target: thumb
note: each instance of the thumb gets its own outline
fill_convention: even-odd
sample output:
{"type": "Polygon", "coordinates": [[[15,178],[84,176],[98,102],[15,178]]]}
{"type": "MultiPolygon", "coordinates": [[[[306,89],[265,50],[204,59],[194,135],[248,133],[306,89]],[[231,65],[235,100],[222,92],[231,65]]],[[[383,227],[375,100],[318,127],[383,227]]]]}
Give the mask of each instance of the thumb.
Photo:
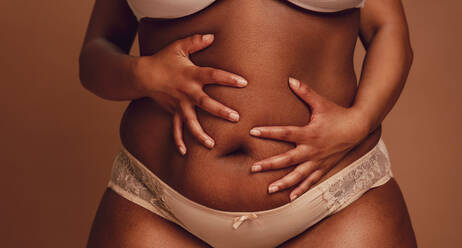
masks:
{"type": "Polygon", "coordinates": [[[294,92],[297,95],[306,103],[312,108],[312,112],[319,111],[323,110],[323,102],[324,98],[312,89],[308,84],[304,83],[302,83],[298,80],[294,78],[290,77],[289,78],[289,84],[291,88],[294,92]]]}
{"type": "Polygon", "coordinates": [[[214,35],[212,34],[204,34],[206,35],[198,34],[194,34],[196,35],[189,36],[183,39],[177,40],[179,47],[186,56],[190,54],[194,53],[205,48],[210,45],[213,41],[214,39],[214,35]]]}

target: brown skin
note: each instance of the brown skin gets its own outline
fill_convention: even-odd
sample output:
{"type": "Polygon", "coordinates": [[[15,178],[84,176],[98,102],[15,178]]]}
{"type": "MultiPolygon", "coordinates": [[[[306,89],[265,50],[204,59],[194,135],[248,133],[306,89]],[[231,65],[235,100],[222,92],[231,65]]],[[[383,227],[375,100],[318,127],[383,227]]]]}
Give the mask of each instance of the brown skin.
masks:
{"type": "MultiPolygon", "coordinates": [[[[384,185],[366,192],[361,198],[334,215],[324,219],[295,237],[283,243],[278,247],[299,247],[360,248],[387,248],[391,247],[402,248],[412,248],[417,247],[415,236],[403,197],[396,180],[392,179],[384,185]]],[[[121,197],[109,188],[104,195],[93,224],[87,247],[92,248],[116,248],[128,247],[139,248],[162,247],[176,248],[191,247],[210,247],[210,246],[175,224],[121,197]]]]}
{"type": "MultiPolygon", "coordinates": [[[[302,192],[328,178],[367,152],[377,143],[381,133],[381,122],[399,97],[412,60],[412,53],[401,3],[397,0],[370,0],[362,11],[355,9],[329,14],[322,14],[304,10],[282,1],[218,1],[205,10],[184,18],[165,20],[143,19],[139,25],[124,1],[97,0],[82,50],[80,74],[83,85],[100,97],[113,100],[133,100],[125,112],[121,125],[122,144],[159,177],[179,192],[194,201],[213,208],[230,211],[255,211],[273,208],[288,203],[290,194],[296,183],[311,180],[305,188],[297,188],[302,192]],[[253,174],[249,172],[253,163],[290,151],[300,143],[257,138],[249,135],[249,130],[255,126],[307,126],[318,133],[320,142],[303,141],[318,150],[319,158],[330,159],[317,172],[313,170],[285,182],[288,188],[269,195],[267,191],[268,185],[294,171],[303,164],[253,174]],[[358,34],[368,51],[358,89],[352,63],[353,52],[358,34]],[[306,93],[299,94],[286,83],[289,76],[295,77],[321,97],[316,101],[306,93]],[[139,27],[141,57],[133,57],[126,54],[139,27]],[[204,44],[195,34],[215,34],[212,44],[204,44]],[[238,122],[230,122],[227,114],[231,108],[241,116],[238,122]],[[249,82],[245,88],[236,88],[238,74],[249,82]],[[215,139],[215,146],[211,150],[203,147],[207,137],[215,139]],[[342,128],[356,134],[349,136],[335,135],[342,128]],[[178,153],[178,146],[183,146],[182,139],[188,152],[183,156],[178,153]],[[307,122],[316,117],[324,121],[315,126],[307,122]],[[316,106],[334,106],[321,112],[316,106]],[[185,121],[187,128],[180,132],[181,120],[185,121]],[[344,143],[342,155],[335,149],[344,143]],[[317,117],[317,113],[324,113],[325,118],[317,117]],[[345,119],[352,123],[345,128],[345,119]],[[192,110],[196,106],[197,115],[192,110]]],[[[352,247],[370,247],[370,242],[398,247],[414,247],[415,240],[407,211],[397,184],[393,180],[378,189],[373,190],[339,213],[322,222],[318,233],[311,228],[286,245],[301,243],[306,247],[313,242],[339,242],[347,238],[351,240],[352,247]],[[368,233],[369,241],[350,234],[349,228],[338,228],[347,224],[354,227],[357,233],[368,233]],[[384,211],[389,211],[389,218],[379,221],[384,225],[376,225],[375,218],[383,215],[384,211]],[[353,215],[359,211],[372,213],[367,215],[353,215]]],[[[182,229],[127,201],[108,190],[103,199],[90,236],[88,247],[150,247],[154,246],[181,247],[201,243],[182,229]],[[108,239],[107,233],[115,235],[108,239]]]]}
{"type": "Polygon", "coordinates": [[[404,86],[413,58],[413,53],[410,45],[408,28],[403,8],[400,1],[376,0],[371,3],[367,3],[361,14],[359,35],[367,51],[356,97],[351,107],[344,108],[320,96],[305,83],[297,90],[291,89],[313,108],[309,124],[301,128],[295,127],[270,127],[256,128],[262,133],[258,136],[296,143],[296,147],[284,153],[254,163],[261,167],[260,171],[282,168],[300,163],[297,168],[283,178],[273,183],[269,186],[277,185],[279,189],[285,189],[294,185],[297,187],[290,193],[291,200],[304,193],[323,176],[352,149],[363,139],[380,124],[395,104],[404,86]]]}

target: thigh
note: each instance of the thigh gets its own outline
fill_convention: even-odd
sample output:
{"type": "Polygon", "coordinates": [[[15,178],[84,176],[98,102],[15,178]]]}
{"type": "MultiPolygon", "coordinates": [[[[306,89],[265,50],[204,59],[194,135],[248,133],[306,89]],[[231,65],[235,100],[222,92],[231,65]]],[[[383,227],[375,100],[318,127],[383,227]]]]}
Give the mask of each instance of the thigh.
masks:
{"type": "Polygon", "coordinates": [[[142,248],[146,247],[209,247],[208,245],[179,226],[131,202],[120,196],[110,189],[105,192],[99,207],[93,224],[91,230],[87,246],[87,248],[98,247],[98,248],[111,247],[111,248],[124,247],[142,248]]]}
{"type": "Polygon", "coordinates": [[[339,212],[325,219],[309,229],[284,243],[279,247],[340,247],[345,248],[352,247],[356,248],[367,247],[401,247],[405,248],[412,247],[417,247],[414,233],[406,205],[399,187],[394,178],[391,178],[386,184],[368,191],[360,198],[339,212]]]}

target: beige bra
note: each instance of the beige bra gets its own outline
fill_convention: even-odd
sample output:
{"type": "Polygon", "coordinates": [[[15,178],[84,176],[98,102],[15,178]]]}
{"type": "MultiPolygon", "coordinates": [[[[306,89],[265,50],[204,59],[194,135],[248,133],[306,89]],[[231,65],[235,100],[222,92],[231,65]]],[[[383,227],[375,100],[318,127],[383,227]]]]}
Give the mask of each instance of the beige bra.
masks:
{"type": "MultiPolygon", "coordinates": [[[[186,16],[197,12],[205,8],[215,2],[215,0],[127,0],[128,4],[139,21],[142,17],[161,18],[176,18],[186,16]]],[[[365,0],[285,0],[305,9],[320,12],[335,12],[351,8],[363,8],[365,0]]]]}

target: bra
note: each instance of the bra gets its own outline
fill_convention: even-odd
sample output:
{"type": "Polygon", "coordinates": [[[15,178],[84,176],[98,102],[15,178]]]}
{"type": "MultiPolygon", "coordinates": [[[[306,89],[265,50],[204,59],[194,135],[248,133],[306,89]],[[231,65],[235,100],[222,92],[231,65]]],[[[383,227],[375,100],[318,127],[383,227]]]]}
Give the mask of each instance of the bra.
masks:
{"type": "MultiPolygon", "coordinates": [[[[137,17],[138,21],[143,17],[160,18],[177,18],[186,16],[197,12],[205,8],[215,2],[215,0],[127,0],[127,2],[135,16],[137,17]]],[[[351,8],[361,8],[364,6],[365,0],[285,0],[302,8],[318,12],[335,12],[351,8]]]]}

